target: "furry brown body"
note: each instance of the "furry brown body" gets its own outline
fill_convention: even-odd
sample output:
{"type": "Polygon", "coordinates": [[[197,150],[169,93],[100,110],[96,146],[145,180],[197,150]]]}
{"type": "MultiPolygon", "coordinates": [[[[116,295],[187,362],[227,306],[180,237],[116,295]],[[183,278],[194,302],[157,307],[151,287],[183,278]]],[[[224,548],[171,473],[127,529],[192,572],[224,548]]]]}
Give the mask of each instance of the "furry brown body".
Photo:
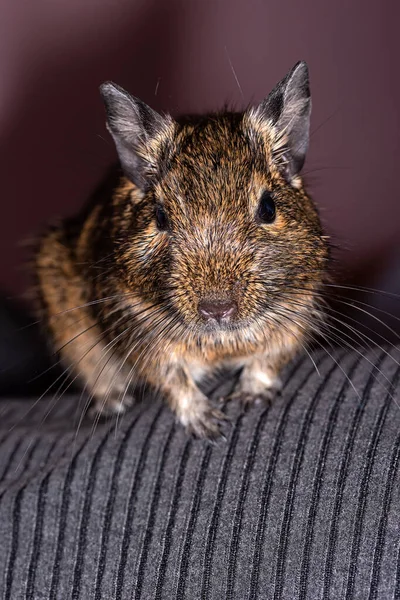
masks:
{"type": "Polygon", "coordinates": [[[299,63],[260,107],[241,113],[223,113],[178,123],[153,111],[112,84],[103,87],[110,130],[116,143],[124,173],[114,173],[112,181],[99,190],[80,218],[59,224],[42,238],[36,261],[42,309],[55,345],[65,363],[80,377],[99,411],[121,411],[140,381],[159,389],[186,428],[199,436],[217,436],[223,415],[211,405],[195,383],[204,374],[225,363],[243,366],[236,394],[245,402],[270,399],[279,387],[279,370],[317,328],[321,313],[316,298],[325,274],[328,253],[315,207],[305,191],[298,173],[308,141],[309,96],[304,63],[299,63]],[[304,126],[293,133],[293,122],[304,126]]]}

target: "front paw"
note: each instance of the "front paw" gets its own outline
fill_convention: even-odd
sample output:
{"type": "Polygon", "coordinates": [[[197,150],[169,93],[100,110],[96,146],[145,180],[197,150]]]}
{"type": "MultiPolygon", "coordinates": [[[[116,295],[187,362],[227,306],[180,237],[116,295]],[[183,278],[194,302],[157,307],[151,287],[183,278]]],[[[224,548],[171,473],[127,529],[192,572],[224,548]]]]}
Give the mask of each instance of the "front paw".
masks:
{"type": "Polygon", "coordinates": [[[104,418],[110,418],[116,415],[121,415],[125,413],[127,408],[133,405],[134,401],[134,398],[132,394],[123,392],[113,392],[105,397],[97,396],[94,400],[93,404],[89,410],[89,417],[93,419],[101,417],[104,418]]]}
{"type": "Polygon", "coordinates": [[[185,427],[187,433],[199,439],[207,439],[213,441],[221,437],[225,437],[222,430],[223,426],[228,420],[227,416],[220,410],[212,406],[208,400],[204,399],[199,402],[194,401],[191,406],[189,406],[185,409],[184,413],[180,415],[180,421],[185,427]]]}
{"type": "Polygon", "coordinates": [[[235,389],[230,398],[239,401],[246,409],[250,404],[263,405],[268,406],[275,397],[279,394],[282,389],[282,383],[279,377],[270,377],[266,375],[265,377],[247,376],[240,379],[235,389]]]}

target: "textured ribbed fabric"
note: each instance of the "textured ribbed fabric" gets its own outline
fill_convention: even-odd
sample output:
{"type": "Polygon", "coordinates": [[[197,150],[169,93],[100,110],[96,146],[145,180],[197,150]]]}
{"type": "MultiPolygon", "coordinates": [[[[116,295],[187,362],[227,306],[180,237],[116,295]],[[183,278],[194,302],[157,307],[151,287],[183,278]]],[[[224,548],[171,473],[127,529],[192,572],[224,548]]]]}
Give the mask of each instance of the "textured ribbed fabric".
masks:
{"type": "Polygon", "coordinates": [[[52,401],[1,401],[0,408],[0,595],[2,599],[104,600],[119,599],[240,599],[333,599],[400,599],[400,505],[399,482],[400,433],[400,383],[399,352],[390,356],[379,347],[362,356],[358,353],[314,354],[319,373],[307,356],[286,368],[284,391],[269,408],[254,406],[244,412],[233,402],[225,408],[233,421],[226,440],[213,444],[189,439],[168,410],[159,402],[143,402],[117,421],[99,424],[94,432],[90,420],[79,426],[79,398],[65,397],[53,407],[52,401]]]}

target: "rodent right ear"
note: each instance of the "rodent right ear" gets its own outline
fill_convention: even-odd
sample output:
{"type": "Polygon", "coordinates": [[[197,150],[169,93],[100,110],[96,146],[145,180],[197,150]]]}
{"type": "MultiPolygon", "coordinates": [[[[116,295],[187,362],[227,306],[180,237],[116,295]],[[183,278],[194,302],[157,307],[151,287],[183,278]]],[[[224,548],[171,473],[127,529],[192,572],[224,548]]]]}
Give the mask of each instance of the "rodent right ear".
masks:
{"type": "Polygon", "coordinates": [[[170,136],[174,128],[174,122],[169,115],[162,116],[140,100],[132,96],[119,86],[111,82],[106,82],[100,86],[101,95],[105,105],[107,118],[107,127],[114,140],[122,167],[128,178],[140,188],[144,188],[149,177],[156,172],[163,142],[170,136]]]}

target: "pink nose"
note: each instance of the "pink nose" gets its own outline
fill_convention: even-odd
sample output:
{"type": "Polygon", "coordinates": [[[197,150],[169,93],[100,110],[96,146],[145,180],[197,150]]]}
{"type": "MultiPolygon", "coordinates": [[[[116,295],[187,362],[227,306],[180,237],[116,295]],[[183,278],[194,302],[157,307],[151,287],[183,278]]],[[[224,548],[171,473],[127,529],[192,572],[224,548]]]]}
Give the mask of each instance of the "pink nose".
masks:
{"type": "Polygon", "coordinates": [[[222,320],[227,321],[229,320],[237,314],[237,305],[234,301],[226,300],[204,300],[199,303],[198,310],[199,314],[206,320],[215,320],[220,323],[222,320]]]}

